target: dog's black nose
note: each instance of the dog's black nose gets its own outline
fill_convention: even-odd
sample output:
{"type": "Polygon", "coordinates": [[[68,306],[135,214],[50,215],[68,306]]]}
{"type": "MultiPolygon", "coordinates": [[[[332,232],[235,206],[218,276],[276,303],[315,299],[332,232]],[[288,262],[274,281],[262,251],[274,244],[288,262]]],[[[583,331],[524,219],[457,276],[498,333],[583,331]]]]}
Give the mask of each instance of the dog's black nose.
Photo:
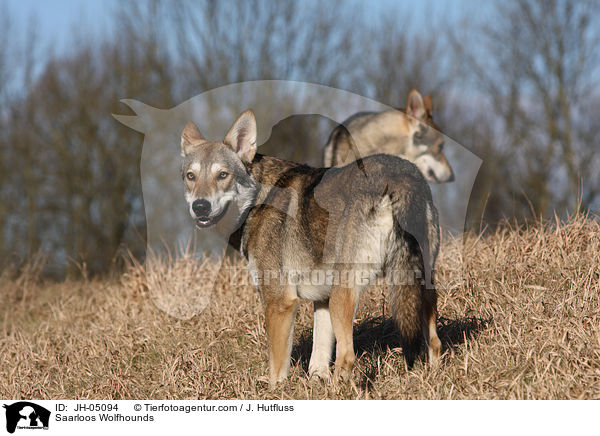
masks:
{"type": "Polygon", "coordinates": [[[192,204],[192,209],[198,218],[199,217],[207,217],[210,213],[211,209],[211,205],[209,201],[202,199],[201,199],[194,201],[192,204]]]}

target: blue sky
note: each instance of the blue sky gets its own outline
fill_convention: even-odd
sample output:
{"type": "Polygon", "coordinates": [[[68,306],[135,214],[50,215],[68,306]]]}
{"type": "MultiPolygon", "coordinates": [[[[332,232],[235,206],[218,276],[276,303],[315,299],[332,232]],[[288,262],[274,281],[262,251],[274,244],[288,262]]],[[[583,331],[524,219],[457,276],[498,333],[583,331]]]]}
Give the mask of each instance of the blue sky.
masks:
{"type": "Polygon", "coordinates": [[[40,41],[50,43],[60,50],[65,50],[72,41],[72,33],[77,30],[85,30],[86,33],[99,34],[108,28],[110,14],[119,2],[115,0],[90,0],[86,1],[76,0],[54,0],[50,1],[28,0],[3,0],[8,10],[10,17],[14,19],[13,25],[18,34],[25,35],[33,19],[40,41]]]}
{"type": "MultiPolygon", "coordinates": [[[[0,0],[7,6],[10,16],[15,20],[14,25],[18,34],[25,35],[30,22],[34,19],[39,36],[41,40],[50,44],[60,51],[68,49],[73,40],[72,33],[79,31],[84,31],[86,35],[99,36],[109,30],[110,15],[119,5],[119,0],[54,0],[50,1],[30,0],[0,0]]],[[[408,1],[388,0],[381,0],[370,3],[365,9],[367,13],[371,12],[376,13],[386,10],[391,10],[397,7],[408,12],[414,12],[419,25],[427,30],[429,17],[434,16],[448,24],[455,23],[461,12],[481,12],[482,7],[481,3],[474,0],[412,0],[408,1]]]]}

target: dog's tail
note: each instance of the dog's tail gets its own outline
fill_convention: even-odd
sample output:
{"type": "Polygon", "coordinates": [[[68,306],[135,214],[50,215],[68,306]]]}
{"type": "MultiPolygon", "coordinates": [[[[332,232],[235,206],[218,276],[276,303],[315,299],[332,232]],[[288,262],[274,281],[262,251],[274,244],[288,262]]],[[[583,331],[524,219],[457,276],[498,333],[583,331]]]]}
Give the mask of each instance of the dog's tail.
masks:
{"type": "Polygon", "coordinates": [[[430,191],[426,189],[402,190],[394,196],[390,195],[395,226],[387,258],[385,271],[388,278],[390,293],[389,297],[392,314],[399,328],[403,350],[408,363],[412,365],[415,357],[419,354],[426,339],[426,323],[424,309],[435,308],[435,289],[433,285],[433,270],[439,246],[439,232],[437,212],[432,202],[430,191]],[[424,193],[427,198],[423,198],[424,193]]]}
{"type": "Polygon", "coordinates": [[[323,150],[323,161],[324,167],[328,167],[339,166],[344,163],[348,163],[354,160],[360,160],[361,156],[359,151],[353,138],[346,126],[340,123],[331,133],[323,150]]]}

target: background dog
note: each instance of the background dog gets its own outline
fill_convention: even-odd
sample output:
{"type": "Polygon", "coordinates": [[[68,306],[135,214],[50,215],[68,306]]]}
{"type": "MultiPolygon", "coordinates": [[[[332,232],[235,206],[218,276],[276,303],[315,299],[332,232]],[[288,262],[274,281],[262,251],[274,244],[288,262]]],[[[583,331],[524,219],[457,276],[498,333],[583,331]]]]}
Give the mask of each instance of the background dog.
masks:
{"type": "Polygon", "coordinates": [[[398,156],[413,162],[429,182],[438,183],[450,182],[454,180],[453,171],[443,151],[444,138],[433,121],[433,102],[431,97],[427,96],[423,99],[418,91],[413,90],[409,93],[406,110],[392,110],[381,112],[365,112],[355,114],[332,131],[323,153],[323,163],[325,167],[342,166],[362,157],[378,153],[383,153],[398,156]]]}

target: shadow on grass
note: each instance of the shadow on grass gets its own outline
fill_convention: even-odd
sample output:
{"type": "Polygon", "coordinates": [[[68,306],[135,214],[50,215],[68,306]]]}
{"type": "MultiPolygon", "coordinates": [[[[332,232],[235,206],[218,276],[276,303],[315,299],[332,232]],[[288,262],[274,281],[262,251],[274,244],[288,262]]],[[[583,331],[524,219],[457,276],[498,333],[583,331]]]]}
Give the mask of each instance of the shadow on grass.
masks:
{"type": "MultiPolygon", "coordinates": [[[[401,342],[394,319],[378,317],[368,317],[359,324],[354,326],[353,332],[355,353],[359,357],[365,355],[371,356],[370,361],[375,363],[363,369],[363,388],[369,387],[377,372],[377,356],[387,352],[391,349],[401,348],[401,342]]],[[[440,317],[438,321],[438,335],[442,343],[442,353],[448,350],[454,350],[466,341],[475,337],[481,331],[485,329],[491,320],[474,317],[467,317],[455,319],[440,317]]],[[[312,329],[306,329],[292,349],[292,363],[298,363],[306,373],[307,372],[312,348],[312,329]]],[[[412,365],[412,361],[408,363],[409,369],[412,365]]],[[[424,357],[425,353],[420,354],[424,357]]]]}

